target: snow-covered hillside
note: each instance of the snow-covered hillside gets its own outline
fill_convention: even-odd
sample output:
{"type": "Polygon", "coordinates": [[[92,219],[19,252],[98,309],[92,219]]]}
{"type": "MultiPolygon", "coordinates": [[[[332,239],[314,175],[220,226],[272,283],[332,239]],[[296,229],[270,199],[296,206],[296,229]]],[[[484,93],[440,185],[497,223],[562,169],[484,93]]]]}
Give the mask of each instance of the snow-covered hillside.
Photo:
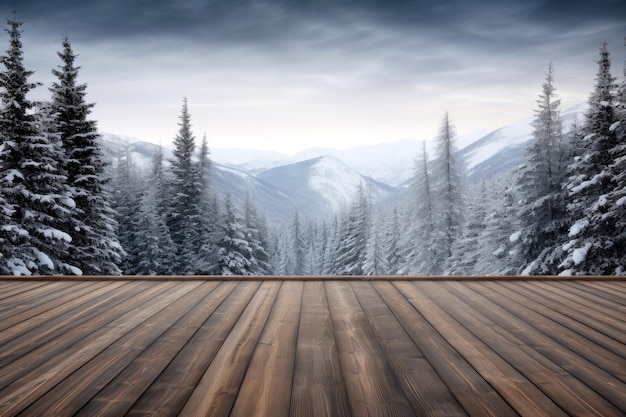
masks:
{"type": "MultiPolygon", "coordinates": [[[[532,125],[533,117],[531,116],[496,130],[486,135],[482,138],[461,149],[460,154],[465,161],[470,181],[478,181],[484,178],[488,179],[499,173],[505,172],[523,163],[527,146],[532,137],[533,130],[532,125]]],[[[587,108],[587,104],[580,104],[564,110],[561,114],[564,132],[569,132],[574,122],[580,123],[587,108]]]]}
{"type": "Polygon", "coordinates": [[[295,197],[294,203],[300,212],[310,215],[314,213],[325,213],[329,214],[339,211],[350,203],[357,192],[360,186],[365,187],[367,192],[371,193],[373,202],[379,202],[394,197],[396,193],[395,188],[363,176],[339,159],[329,156],[325,156],[272,168],[258,174],[257,178],[295,197]]]}

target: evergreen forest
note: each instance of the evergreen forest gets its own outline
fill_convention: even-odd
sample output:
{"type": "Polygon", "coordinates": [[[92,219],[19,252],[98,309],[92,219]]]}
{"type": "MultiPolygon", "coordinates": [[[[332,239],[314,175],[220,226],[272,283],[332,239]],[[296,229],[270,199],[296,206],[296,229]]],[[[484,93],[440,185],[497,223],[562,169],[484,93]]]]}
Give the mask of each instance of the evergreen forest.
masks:
{"type": "Polygon", "coordinates": [[[161,149],[154,156],[149,170],[138,167],[127,150],[111,164],[105,160],[101,134],[90,115],[95,104],[87,102],[87,84],[80,82],[77,57],[68,38],[62,39],[48,101],[30,100],[32,90],[46,88],[32,79],[35,74],[25,67],[21,36],[23,23],[13,18],[7,21],[8,46],[0,62],[0,275],[497,275],[626,275],[626,65],[618,78],[613,75],[608,43],[600,45],[595,78],[590,73],[590,92],[584,121],[574,126],[563,127],[554,65],[548,63],[543,84],[538,86],[533,123],[533,139],[525,154],[525,163],[505,176],[470,185],[462,159],[458,158],[455,127],[449,114],[442,116],[435,155],[427,155],[426,148],[414,157],[416,161],[410,187],[394,204],[374,204],[367,186],[360,187],[350,205],[327,220],[309,219],[294,211],[290,223],[277,228],[259,208],[251,192],[242,204],[236,204],[228,193],[218,195],[208,178],[212,163],[207,137],[195,137],[190,102],[183,97],[171,158],[161,149]]]}

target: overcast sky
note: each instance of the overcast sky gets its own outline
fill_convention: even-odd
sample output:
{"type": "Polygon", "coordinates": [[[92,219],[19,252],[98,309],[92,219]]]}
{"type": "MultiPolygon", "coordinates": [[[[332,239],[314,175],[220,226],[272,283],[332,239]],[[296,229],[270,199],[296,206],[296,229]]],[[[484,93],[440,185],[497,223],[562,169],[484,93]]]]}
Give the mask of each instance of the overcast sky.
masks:
{"type": "MultiPolygon", "coordinates": [[[[23,39],[26,66],[37,73],[30,80],[44,82],[32,98],[46,98],[63,36],[69,36],[81,66],[80,81],[88,84],[88,100],[96,103],[93,115],[102,131],[168,144],[176,134],[183,96],[188,97],[194,131],[198,139],[206,132],[211,147],[235,147],[278,150],[289,153],[313,146],[341,148],[406,139],[429,139],[436,135],[443,113],[447,110],[460,135],[479,129],[493,129],[532,115],[549,60],[554,62],[556,87],[564,108],[586,100],[593,86],[599,47],[605,39],[609,42],[614,75],[622,77],[626,53],[626,2],[622,0],[560,0],[556,1],[482,0],[397,0],[105,0],[0,0],[5,19],[16,9],[18,19],[25,21],[23,39]]],[[[2,33],[0,49],[7,50],[8,36],[2,33]]]]}

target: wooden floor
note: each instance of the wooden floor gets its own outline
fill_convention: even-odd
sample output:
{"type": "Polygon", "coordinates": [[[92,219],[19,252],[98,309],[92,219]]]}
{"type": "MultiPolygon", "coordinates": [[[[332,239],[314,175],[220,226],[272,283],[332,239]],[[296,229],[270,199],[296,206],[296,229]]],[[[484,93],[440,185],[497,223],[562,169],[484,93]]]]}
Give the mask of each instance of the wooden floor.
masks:
{"type": "Polygon", "coordinates": [[[0,416],[272,416],[567,416],[625,416],[626,410],[626,281],[291,281],[15,281],[0,281],[0,416]]]}

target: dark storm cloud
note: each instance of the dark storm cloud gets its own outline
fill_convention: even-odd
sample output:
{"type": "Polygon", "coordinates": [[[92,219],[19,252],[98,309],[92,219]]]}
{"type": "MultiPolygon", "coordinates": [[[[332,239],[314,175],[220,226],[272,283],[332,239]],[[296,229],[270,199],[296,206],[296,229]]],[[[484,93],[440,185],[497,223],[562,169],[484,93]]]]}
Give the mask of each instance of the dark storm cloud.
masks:
{"type": "MultiPolygon", "coordinates": [[[[305,131],[324,125],[364,126],[362,114],[374,114],[368,121],[380,120],[388,123],[379,129],[396,138],[411,129],[411,114],[424,118],[425,132],[437,130],[429,125],[446,108],[468,116],[458,124],[473,128],[498,119],[511,123],[512,112],[521,118],[531,114],[535,96],[549,59],[555,61],[557,82],[562,92],[575,91],[570,100],[580,100],[592,84],[598,46],[607,38],[621,63],[623,38],[626,34],[626,3],[622,0],[527,0],[418,0],[102,0],[14,0],[18,3],[5,6],[4,17],[9,17],[15,8],[19,20],[24,20],[26,55],[37,71],[38,81],[48,82],[49,69],[58,64],[54,54],[63,36],[69,36],[79,56],[104,128],[115,122],[119,132],[132,133],[129,125],[158,132],[157,119],[176,118],[180,95],[193,92],[197,107],[205,106],[210,120],[233,120],[221,133],[262,119],[280,122],[285,112],[305,131]],[[404,132],[390,131],[404,123],[404,132]],[[485,113],[491,120],[478,120],[485,113]],[[492,107],[479,107],[490,102],[492,107]]],[[[267,136],[284,134],[269,128],[267,136]]]]}

